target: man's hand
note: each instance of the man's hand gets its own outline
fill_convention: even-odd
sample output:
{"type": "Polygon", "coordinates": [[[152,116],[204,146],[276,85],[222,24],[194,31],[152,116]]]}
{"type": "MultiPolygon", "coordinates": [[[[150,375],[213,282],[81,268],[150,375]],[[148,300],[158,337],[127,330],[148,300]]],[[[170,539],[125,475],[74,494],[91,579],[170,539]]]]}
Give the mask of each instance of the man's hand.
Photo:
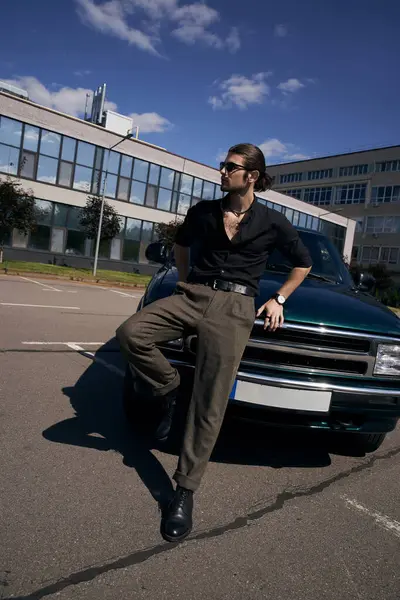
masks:
{"type": "Polygon", "coordinates": [[[278,304],[273,298],[259,308],[257,312],[257,317],[259,317],[265,309],[266,315],[264,325],[264,330],[268,328],[271,331],[275,331],[277,328],[282,326],[284,322],[283,310],[283,306],[278,304]]]}

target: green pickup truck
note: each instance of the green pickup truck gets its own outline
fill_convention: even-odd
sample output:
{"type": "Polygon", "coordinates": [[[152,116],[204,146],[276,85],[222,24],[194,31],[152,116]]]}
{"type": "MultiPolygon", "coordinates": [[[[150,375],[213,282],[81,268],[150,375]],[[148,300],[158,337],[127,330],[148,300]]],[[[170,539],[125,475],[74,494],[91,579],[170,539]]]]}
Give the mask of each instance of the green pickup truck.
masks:
{"type": "MultiPolygon", "coordinates": [[[[284,427],[309,427],[341,432],[351,446],[365,452],[372,452],[380,446],[388,432],[394,429],[400,414],[400,319],[369,293],[374,282],[361,274],[358,281],[354,281],[332,242],[323,234],[299,229],[299,234],[311,253],[313,264],[312,272],[285,304],[285,324],[274,333],[263,329],[263,320],[256,320],[239,368],[236,381],[230,396],[231,407],[247,418],[264,421],[284,427]]],[[[172,294],[178,279],[173,260],[159,241],[148,246],[147,258],[162,265],[151,280],[137,310],[158,299],[172,294]]],[[[260,294],[256,299],[256,307],[262,306],[281,285],[291,268],[286,258],[276,250],[270,257],[260,284],[260,294]]],[[[186,375],[183,380],[191,380],[186,376],[193,372],[196,355],[196,332],[189,332],[187,337],[170,342],[161,348],[166,357],[186,375]]],[[[132,414],[132,394],[126,394],[125,405],[128,413],[132,414]]]]}

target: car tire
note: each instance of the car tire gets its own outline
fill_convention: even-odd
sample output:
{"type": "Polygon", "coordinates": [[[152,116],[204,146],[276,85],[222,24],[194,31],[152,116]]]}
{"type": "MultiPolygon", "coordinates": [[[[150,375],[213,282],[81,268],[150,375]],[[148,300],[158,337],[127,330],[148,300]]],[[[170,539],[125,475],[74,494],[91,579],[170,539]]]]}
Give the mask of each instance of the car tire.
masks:
{"type": "Polygon", "coordinates": [[[374,452],[381,446],[386,437],[386,433],[380,433],[376,434],[372,433],[357,433],[350,432],[346,433],[341,433],[335,434],[336,439],[340,439],[340,446],[346,453],[359,455],[374,452]]]}

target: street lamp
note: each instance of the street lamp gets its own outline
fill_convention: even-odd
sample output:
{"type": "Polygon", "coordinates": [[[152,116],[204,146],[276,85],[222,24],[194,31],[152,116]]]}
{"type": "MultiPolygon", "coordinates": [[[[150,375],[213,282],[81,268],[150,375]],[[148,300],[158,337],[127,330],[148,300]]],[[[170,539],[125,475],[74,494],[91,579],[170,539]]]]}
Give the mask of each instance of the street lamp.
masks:
{"type": "Polygon", "coordinates": [[[101,232],[103,219],[104,205],[108,172],[109,160],[111,151],[118,145],[125,140],[132,138],[133,135],[131,130],[128,130],[127,134],[116,143],[108,148],[108,152],[106,161],[105,166],[105,171],[103,187],[101,199],[101,204],[99,220],[97,235],[94,262],[93,272],[93,276],[96,276],[98,259],[99,249],[101,236],[101,232]]]}

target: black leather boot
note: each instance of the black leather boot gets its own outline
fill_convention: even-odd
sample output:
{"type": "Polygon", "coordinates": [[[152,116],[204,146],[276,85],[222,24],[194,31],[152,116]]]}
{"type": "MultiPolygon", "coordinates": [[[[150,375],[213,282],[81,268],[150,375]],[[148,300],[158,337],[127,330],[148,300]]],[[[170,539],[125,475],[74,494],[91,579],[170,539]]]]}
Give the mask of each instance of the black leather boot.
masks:
{"type": "Polygon", "coordinates": [[[174,497],[166,509],[161,522],[161,534],[164,539],[170,542],[175,542],[182,541],[191,532],[192,528],[193,496],[193,491],[177,486],[174,497]]]}
{"type": "Polygon", "coordinates": [[[162,442],[166,441],[170,432],[173,420],[173,417],[175,409],[178,391],[174,390],[166,395],[160,399],[163,404],[162,415],[161,420],[159,423],[155,432],[155,436],[156,440],[162,442]]]}

